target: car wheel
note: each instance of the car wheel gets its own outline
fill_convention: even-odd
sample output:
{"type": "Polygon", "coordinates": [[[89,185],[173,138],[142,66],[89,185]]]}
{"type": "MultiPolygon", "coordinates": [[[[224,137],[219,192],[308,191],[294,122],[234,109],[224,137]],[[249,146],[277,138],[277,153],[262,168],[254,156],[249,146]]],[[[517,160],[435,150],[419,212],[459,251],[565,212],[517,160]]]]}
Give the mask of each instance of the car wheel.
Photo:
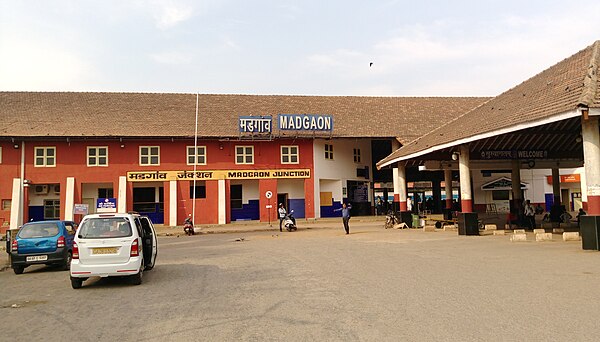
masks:
{"type": "Polygon", "coordinates": [[[78,289],[82,287],[83,280],[79,278],[77,278],[71,277],[71,284],[73,289],[78,289]]]}
{"type": "Polygon", "coordinates": [[[142,282],[144,266],[143,261],[142,264],[138,273],[132,276],[131,277],[131,283],[134,285],[138,285],[142,284],[142,282]]]}
{"type": "Polygon", "coordinates": [[[18,275],[23,273],[25,267],[21,266],[13,266],[13,269],[14,273],[18,275]]]}
{"type": "Polygon", "coordinates": [[[62,265],[63,270],[69,270],[72,260],[72,253],[70,252],[68,252],[67,257],[65,261],[62,265]]]}

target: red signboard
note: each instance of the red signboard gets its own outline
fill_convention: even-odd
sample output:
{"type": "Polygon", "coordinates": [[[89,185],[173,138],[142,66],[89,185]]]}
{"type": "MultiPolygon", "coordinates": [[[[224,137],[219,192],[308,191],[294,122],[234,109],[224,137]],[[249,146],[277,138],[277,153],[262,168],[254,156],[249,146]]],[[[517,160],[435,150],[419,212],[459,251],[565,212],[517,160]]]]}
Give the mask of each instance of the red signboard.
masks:
{"type": "MultiPolygon", "coordinates": [[[[560,178],[560,183],[576,183],[580,182],[580,174],[571,174],[569,175],[561,175],[560,178]]],[[[548,184],[552,184],[553,181],[552,176],[547,176],[547,180],[548,184]]]]}

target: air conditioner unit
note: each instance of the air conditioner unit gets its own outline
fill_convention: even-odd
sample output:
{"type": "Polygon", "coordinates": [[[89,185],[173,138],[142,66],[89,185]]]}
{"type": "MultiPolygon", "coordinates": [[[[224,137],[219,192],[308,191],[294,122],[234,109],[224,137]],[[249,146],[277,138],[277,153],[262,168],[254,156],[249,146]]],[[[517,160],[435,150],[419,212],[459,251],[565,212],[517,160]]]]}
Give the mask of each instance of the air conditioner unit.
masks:
{"type": "Polygon", "coordinates": [[[37,195],[46,194],[48,193],[48,185],[33,185],[33,193],[37,195]]]}
{"type": "Polygon", "coordinates": [[[60,194],[60,184],[55,184],[54,187],[54,193],[56,194],[60,194]]]}

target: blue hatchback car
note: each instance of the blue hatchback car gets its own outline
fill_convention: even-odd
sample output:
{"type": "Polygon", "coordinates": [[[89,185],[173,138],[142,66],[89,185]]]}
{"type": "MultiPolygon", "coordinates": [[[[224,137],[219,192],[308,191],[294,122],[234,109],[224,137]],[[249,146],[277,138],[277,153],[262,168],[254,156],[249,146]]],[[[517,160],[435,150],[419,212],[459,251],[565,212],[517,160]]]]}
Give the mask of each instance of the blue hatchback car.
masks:
{"type": "Polygon", "coordinates": [[[34,264],[59,265],[68,271],[71,263],[73,242],[77,226],[73,221],[56,221],[49,221],[29,222],[22,226],[11,244],[11,266],[16,274],[22,274],[25,268],[34,264]]]}

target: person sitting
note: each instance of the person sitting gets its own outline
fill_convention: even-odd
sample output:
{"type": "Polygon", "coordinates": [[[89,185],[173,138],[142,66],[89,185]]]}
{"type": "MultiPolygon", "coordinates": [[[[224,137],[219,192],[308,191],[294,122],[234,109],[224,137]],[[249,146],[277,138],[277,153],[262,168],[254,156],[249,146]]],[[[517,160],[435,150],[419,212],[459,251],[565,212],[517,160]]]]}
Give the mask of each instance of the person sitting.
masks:
{"type": "Polygon", "coordinates": [[[572,215],[567,211],[566,210],[565,206],[562,206],[563,213],[562,213],[560,217],[561,221],[561,222],[566,223],[570,223],[571,219],[572,219],[572,215]]]}

